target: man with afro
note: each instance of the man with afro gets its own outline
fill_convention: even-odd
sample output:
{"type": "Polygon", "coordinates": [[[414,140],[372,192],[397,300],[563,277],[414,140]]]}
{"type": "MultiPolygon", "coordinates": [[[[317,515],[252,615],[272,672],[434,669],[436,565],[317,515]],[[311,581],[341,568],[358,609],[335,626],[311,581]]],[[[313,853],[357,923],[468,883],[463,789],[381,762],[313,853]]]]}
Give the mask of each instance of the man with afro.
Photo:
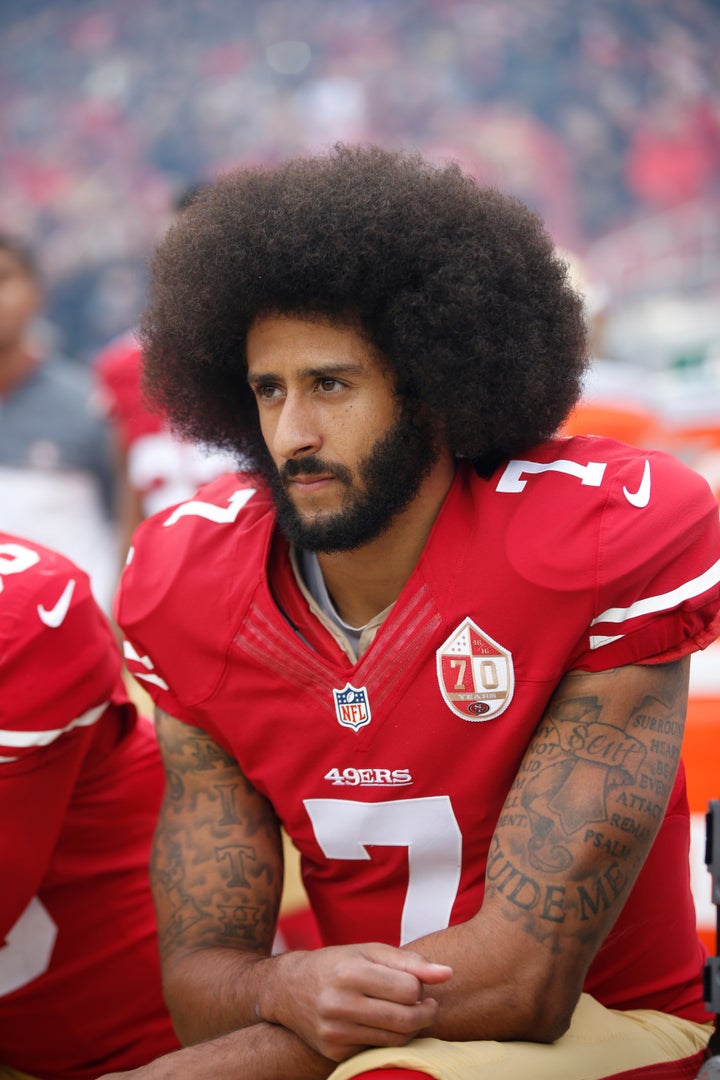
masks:
{"type": "Polygon", "coordinates": [[[587,1080],[692,1075],[709,1038],[687,860],[689,818],[681,753],[690,654],[717,636],[720,601],[720,544],[716,503],[705,481],[671,457],[599,437],[556,434],[579,395],[586,358],[583,312],[564,263],[534,213],[512,198],[479,186],[454,165],[433,166],[414,154],[340,145],[327,154],[230,174],[203,192],[162,241],[153,263],[150,302],[142,325],[146,388],[180,434],[237,454],[244,466],[139,526],[115,606],[129,667],[154,697],[168,783],[151,862],[166,996],[183,1049],[132,1073],[136,1080],[418,1078],[587,1080]],[[323,946],[271,955],[283,876],[281,828],[301,852],[305,885],[323,946]]]}

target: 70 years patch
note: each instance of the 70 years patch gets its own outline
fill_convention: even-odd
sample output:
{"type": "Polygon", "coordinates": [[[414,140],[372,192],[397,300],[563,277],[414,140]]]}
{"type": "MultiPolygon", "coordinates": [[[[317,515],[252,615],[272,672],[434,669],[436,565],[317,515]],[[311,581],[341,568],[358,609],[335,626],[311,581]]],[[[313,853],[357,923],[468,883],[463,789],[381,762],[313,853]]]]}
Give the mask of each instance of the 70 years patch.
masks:
{"type": "Polygon", "coordinates": [[[488,720],[502,713],[511,704],[514,688],[514,671],[511,653],[483,631],[468,617],[456,627],[436,653],[437,673],[440,690],[446,703],[455,714],[468,721],[475,722],[488,720]]]}

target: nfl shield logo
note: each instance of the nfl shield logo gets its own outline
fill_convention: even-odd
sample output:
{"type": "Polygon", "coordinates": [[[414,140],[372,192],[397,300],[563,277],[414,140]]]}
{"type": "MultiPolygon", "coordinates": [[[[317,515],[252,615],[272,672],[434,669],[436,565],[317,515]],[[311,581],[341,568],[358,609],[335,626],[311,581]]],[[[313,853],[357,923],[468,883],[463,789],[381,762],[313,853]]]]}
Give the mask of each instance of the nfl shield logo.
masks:
{"type": "Polygon", "coordinates": [[[514,687],[514,672],[511,654],[477,626],[470,618],[466,618],[446,640],[436,653],[438,681],[443,698],[451,710],[463,719],[474,722],[488,720],[502,713],[511,703],[514,687]]]}
{"type": "Polygon", "coordinates": [[[348,682],[342,690],[333,689],[333,695],[335,703],[336,714],[339,724],[357,730],[371,722],[371,712],[366,688],[355,688],[348,682]]]}

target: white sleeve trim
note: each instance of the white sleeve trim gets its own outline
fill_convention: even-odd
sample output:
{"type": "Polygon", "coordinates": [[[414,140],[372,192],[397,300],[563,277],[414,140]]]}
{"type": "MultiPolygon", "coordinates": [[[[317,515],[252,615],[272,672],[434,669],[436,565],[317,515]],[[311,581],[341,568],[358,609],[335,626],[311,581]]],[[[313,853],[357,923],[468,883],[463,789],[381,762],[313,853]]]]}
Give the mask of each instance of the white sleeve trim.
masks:
{"type": "MultiPolygon", "coordinates": [[[[4,729],[0,729],[0,745],[7,747],[28,748],[46,746],[57,740],[62,735],[78,727],[89,727],[97,722],[106,709],[110,702],[105,702],[92,708],[66,725],[62,728],[38,731],[16,731],[4,729]]],[[[16,759],[8,759],[0,758],[0,761],[16,759]]]]}
{"type": "Polygon", "coordinates": [[[720,559],[701,575],[668,592],[644,598],[625,608],[614,607],[608,609],[593,619],[591,625],[602,623],[622,623],[642,615],[670,610],[686,600],[700,595],[720,581],[720,559]]]}

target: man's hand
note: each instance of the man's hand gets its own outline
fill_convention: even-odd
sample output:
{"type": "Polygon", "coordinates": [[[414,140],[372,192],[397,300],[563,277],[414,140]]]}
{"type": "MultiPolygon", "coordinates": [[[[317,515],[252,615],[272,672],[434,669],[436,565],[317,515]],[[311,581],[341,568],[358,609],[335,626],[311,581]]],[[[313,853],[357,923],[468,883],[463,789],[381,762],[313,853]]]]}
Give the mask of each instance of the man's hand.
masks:
{"type": "Polygon", "coordinates": [[[264,1019],[292,1030],[323,1056],[339,1063],[368,1046],[402,1046],[433,1022],[438,1008],[437,1002],[425,993],[425,986],[445,982],[453,975],[450,967],[428,961],[418,953],[378,943],[323,948],[313,952],[290,952],[256,964],[258,1014],[264,1019]]]}

